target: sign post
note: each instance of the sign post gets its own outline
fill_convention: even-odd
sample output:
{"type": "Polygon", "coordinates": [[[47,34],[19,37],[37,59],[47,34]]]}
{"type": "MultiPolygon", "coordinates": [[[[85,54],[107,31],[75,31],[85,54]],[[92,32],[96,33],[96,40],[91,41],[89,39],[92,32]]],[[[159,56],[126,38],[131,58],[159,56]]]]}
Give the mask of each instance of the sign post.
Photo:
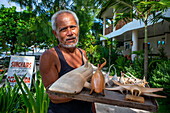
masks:
{"type": "Polygon", "coordinates": [[[26,84],[29,89],[31,88],[32,77],[33,75],[33,71],[35,64],[35,56],[11,56],[10,62],[7,75],[7,78],[11,86],[12,86],[13,88],[16,83],[16,81],[14,75],[15,74],[18,76],[16,77],[21,77],[21,78],[25,75],[26,75],[24,79],[23,80],[26,84]]]}

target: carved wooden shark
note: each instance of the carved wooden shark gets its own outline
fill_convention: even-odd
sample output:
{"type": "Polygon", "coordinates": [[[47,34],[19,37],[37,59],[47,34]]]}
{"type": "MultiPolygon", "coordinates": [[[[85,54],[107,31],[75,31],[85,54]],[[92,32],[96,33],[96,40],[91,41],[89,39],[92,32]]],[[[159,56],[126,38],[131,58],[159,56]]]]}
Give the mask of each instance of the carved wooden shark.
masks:
{"type": "Polygon", "coordinates": [[[67,73],[62,76],[52,84],[49,88],[50,91],[62,93],[75,94],[80,92],[83,88],[84,87],[90,88],[89,82],[88,84],[87,81],[92,77],[93,73],[93,69],[91,63],[86,60],[84,56],[83,55],[83,59],[85,63],[85,64],[80,67],[73,70],[67,73]]]}

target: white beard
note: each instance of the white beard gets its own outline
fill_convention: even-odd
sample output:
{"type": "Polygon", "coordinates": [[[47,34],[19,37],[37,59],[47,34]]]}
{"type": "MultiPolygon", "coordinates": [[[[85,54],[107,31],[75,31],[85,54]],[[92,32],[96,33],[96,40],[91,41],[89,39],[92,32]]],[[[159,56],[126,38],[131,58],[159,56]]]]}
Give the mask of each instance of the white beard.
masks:
{"type": "Polygon", "coordinates": [[[78,45],[79,40],[79,38],[76,43],[71,45],[67,45],[60,42],[61,46],[65,47],[66,48],[72,48],[76,47],[77,43],[78,45]]]}

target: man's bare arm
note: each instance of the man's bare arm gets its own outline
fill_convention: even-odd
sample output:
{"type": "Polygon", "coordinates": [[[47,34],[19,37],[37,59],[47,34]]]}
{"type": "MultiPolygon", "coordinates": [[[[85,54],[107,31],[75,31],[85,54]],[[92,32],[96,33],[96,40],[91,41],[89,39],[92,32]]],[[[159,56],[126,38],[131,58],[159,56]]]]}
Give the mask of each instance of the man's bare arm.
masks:
{"type": "MultiPolygon", "coordinates": [[[[53,83],[58,79],[58,71],[56,63],[57,61],[57,57],[56,59],[57,55],[56,57],[51,51],[45,51],[47,52],[43,53],[40,59],[40,72],[42,77],[43,83],[45,87],[46,88],[53,83]]],[[[61,103],[70,101],[71,99],[59,97],[54,95],[48,94],[48,95],[50,99],[53,103],[61,103]]]]}

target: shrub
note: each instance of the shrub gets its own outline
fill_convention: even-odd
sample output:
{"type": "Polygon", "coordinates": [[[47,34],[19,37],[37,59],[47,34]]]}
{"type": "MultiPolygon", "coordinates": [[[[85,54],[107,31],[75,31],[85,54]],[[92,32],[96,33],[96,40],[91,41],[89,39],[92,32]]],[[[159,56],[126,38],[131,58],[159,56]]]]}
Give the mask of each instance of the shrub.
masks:
{"type": "Polygon", "coordinates": [[[36,80],[38,81],[33,81],[34,86],[35,90],[36,91],[32,92],[28,89],[27,85],[22,81],[24,80],[20,78],[20,80],[18,79],[16,75],[15,74],[15,78],[20,89],[22,93],[22,96],[21,97],[26,107],[27,111],[28,112],[33,113],[31,112],[36,113],[46,113],[49,105],[49,98],[45,90],[44,86],[42,82],[42,79],[36,80]]]}
{"type": "MultiPolygon", "coordinates": [[[[22,103],[20,96],[20,94],[18,94],[19,88],[16,84],[12,89],[9,83],[8,81],[6,85],[7,86],[3,85],[0,89],[0,107],[1,105],[0,109],[0,113],[10,113],[19,111],[23,111],[19,108],[21,108],[21,101],[22,103]]],[[[0,84],[1,82],[3,77],[5,73],[5,71],[0,78],[0,84]]]]}
{"type": "Polygon", "coordinates": [[[168,96],[170,96],[170,60],[166,61],[162,61],[161,63],[157,63],[157,65],[155,69],[153,70],[152,75],[150,82],[153,87],[162,88],[160,87],[164,88],[164,89],[163,93],[168,96]]]}
{"type": "MultiPolygon", "coordinates": [[[[24,112],[31,113],[47,113],[47,111],[49,104],[49,98],[46,92],[40,75],[38,71],[37,79],[38,79],[37,81],[33,81],[33,85],[31,90],[30,91],[24,82],[23,83],[23,78],[18,79],[16,75],[15,74],[15,78],[17,82],[17,84],[12,88],[9,83],[8,81],[7,85],[3,85],[0,89],[0,113],[15,113],[13,112],[20,113],[26,113],[24,112]],[[18,93],[19,91],[19,90],[23,93],[18,93]]],[[[0,77],[0,84],[2,80],[5,72],[0,77]]]]}
{"type": "Polygon", "coordinates": [[[129,67],[130,65],[130,59],[129,61],[126,57],[122,56],[117,56],[119,57],[115,60],[116,64],[115,67],[116,65],[116,69],[119,76],[121,71],[125,72],[126,71],[125,67],[129,67]]]}

